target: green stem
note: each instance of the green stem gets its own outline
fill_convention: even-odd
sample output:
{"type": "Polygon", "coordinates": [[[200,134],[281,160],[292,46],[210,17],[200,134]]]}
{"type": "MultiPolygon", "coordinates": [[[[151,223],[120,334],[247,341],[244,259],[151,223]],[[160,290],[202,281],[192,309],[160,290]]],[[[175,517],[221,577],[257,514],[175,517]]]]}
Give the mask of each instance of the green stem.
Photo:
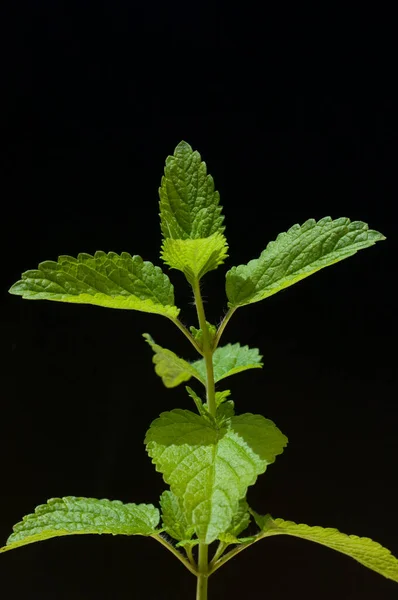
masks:
{"type": "Polygon", "coordinates": [[[215,388],[213,364],[213,350],[211,342],[201,295],[199,281],[196,279],[193,285],[193,289],[199,324],[203,334],[203,351],[202,353],[205,360],[207,378],[206,376],[206,391],[207,403],[209,411],[212,416],[215,416],[216,412],[215,392],[215,388]]]}
{"type": "MultiPolygon", "coordinates": [[[[213,348],[211,342],[200,290],[200,285],[198,280],[194,280],[193,289],[199,324],[203,334],[203,355],[206,366],[206,396],[208,409],[210,414],[215,417],[216,413],[215,388],[213,362],[213,348]]],[[[207,600],[208,582],[208,545],[203,543],[199,543],[198,570],[197,589],[196,600],[207,600]]]]}
{"type": "Polygon", "coordinates": [[[236,309],[236,307],[234,308],[229,308],[222,321],[218,329],[215,337],[213,343],[213,348],[216,349],[218,345],[223,332],[227,324],[234,313],[236,309]]]}
{"type": "Polygon", "coordinates": [[[188,330],[181,322],[178,318],[171,318],[170,320],[178,327],[187,338],[197,351],[199,354],[203,355],[203,353],[201,349],[193,337],[188,330]]]}
{"type": "Polygon", "coordinates": [[[207,600],[208,596],[207,592],[208,592],[208,544],[199,544],[198,572],[197,587],[196,600],[207,600]]]}
{"type": "Polygon", "coordinates": [[[168,542],[159,534],[155,534],[150,537],[155,539],[159,542],[177,557],[184,565],[190,572],[196,576],[198,576],[198,572],[190,562],[182,555],[178,549],[168,542]]]}

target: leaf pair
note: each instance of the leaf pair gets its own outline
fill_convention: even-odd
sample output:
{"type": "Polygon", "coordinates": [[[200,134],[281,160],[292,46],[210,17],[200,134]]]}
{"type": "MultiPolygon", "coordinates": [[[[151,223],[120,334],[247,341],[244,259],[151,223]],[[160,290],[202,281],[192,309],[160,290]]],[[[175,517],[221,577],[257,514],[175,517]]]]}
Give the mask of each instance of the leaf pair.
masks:
{"type": "MultiPolygon", "coordinates": [[[[206,368],[204,358],[191,363],[180,358],[173,352],[156,344],[149,334],[142,334],[151,347],[154,352],[153,361],[155,365],[155,371],[161,377],[165,387],[172,388],[194,377],[205,385],[206,383],[206,368]]],[[[258,349],[251,349],[247,346],[241,346],[237,343],[218,348],[214,351],[213,358],[214,377],[215,383],[227,377],[252,368],[262,368],[262,357],[259,353],[258,349]]]]}
{"type": "MultiPolygon", "coordinates": [[[[151,263],[125,252],[121,254],[96,252],[94,256],[80,254],[77,259],[62,255],[57,262],[47,261],[40,264],[38,269],[24,273],[21,280],[11,287],[10,292],[28,299],[44,299],[67,302],[92,304],[113,308],[131,309],[163,315],[173,320],[177,318],[179,310],[174,303],[174,290],[169,278],[151,263]]],[[[199,155],[185,142],[179,142],[173,156],[168,156],[159,192],[161,227],[163,238],[161,256],[168,266],[182,271],[192,285],[207,273],[222,264],[227,256],[227,246],[218,192],[214,191],[214,183],[199,155]]],[[[329,216],[317,222],[311,218],[301,226],[296,224],[285,233],[281,233],[274,242],[270,242],[259,258],[232,268],[226,273],[226,290],[229,306],[234,309],[266,298],[325,267],[344,259],[386,237],[376,231],[370,230],[365,223],[342,218],[333,221],[329,216]]]]}

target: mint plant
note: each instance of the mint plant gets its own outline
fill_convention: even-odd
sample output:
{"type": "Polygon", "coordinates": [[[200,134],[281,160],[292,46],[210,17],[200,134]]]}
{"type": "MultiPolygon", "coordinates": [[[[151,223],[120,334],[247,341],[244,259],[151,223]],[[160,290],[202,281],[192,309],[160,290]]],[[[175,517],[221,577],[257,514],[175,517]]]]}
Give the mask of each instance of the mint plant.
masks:
{"type": "Polygon", "coordinates": [[[203,395],[186,385],[187,399],[193,400],[193,410],[177,409],[162,413],[150,426],[145,439],[147,452],[168,486],[160,497],[159,508],[151,504],[127,504],[114,500],[75,497],[51,498],[16,525],[1,552],[57,536],[76,534],[110,534],[150,536],[170,551],[197,579],[197,600],[207,599],[209,577],[234,556],[255,543],[275,535],[291,535],[324,545],[343,553],[384,576],[398,582],[398,561],[388,550],[372,540],[342,533],[335,529],[310,526],[256,513],[247,503],[247,491],[284,450],[288,440],[273,422],[263,416],[249,413],[237,414],[229,389],[222,389],[225,379],[244,370],[263,367],[258,349],[236,344],[220,345],[222,335],[231,317],[239,308],[262,300],[330,265],[349,257],[386,237],[359,221],[351,222],[348,218],[308,220],[301,226],[297,224],[268,244],[258,258],[230,269],[226,274],[227,311],[218,328],[206,320],[200,285],[204,275],[224,263],[228,249],[219,195],[199,153],[182,141],[167,159],[160,190],[161,257],[168,267],[182,271],[193,291],[199,325],[187,328],[179,318],[180,310],[175,304],[173,284],[161,268],[128,253],[109,253],[81,254],[76,258],[61,255],[57,262],[44,261],[34,270],[26,271],[9,292],[33,300],[42,299],[153,313],[171,320],[200,354],[198,360],[190,363],[158,344],[147,332],[143,336],[153,352],[155,371],[168,389],[195,379],[206,388],[203,395]],[[250,523],[258,529],[253,535],[244,534],[250,523]]]}

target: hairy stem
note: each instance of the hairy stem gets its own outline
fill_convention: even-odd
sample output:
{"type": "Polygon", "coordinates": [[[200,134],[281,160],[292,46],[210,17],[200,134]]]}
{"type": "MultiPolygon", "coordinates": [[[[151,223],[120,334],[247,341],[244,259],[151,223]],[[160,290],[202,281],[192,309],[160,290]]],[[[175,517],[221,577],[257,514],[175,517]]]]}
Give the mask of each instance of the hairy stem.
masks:
{"type": "Polygon", "coordinates": [[[187,558],[185,558],[178,549],[168,542],[159,534],[155,534],[150,537],[155,539],[159,542],[177,557],[184,565],[190,572],[196,576],[198,575],[197,571],[187,558]]]}
{"type": "Polygon", "coordinates": [[[229,308],[222,321],[217,331],[213,344],[213,348],[216,349],[219,343],[221,337],[225,328],[236,309],[237,308],[229,308]]]}
{"type": "Polygon", "coordinates": [[[207,594],[208,590],[208,544],[200,544],[199,547],[198,570],[197,589],[196,600],[207,600],[208,596],[207,594]]]}
{"type": "Polygon", "coordinates": [[[201,349],[193,337],[188,330],[181,322],[178,318],[171,318],[170,320],[178,327],[187,338],[197,351],[199,354],[203,355],[203,353],[201,349]]]}
{"type": "Polygon", "coordinates": [[[243,543],[235,547],[227,553],[217,560],[213,560],[210,566],[209,571],[209,575],[214,573],[218,569],[236,555],[250,546],[261,538],[260,535],[258,538],[252,541],[245,543],[243,543]]]}
{"type": "Polygon", "coordinates": [[[213,349],[210,341],[210,337],[201,295],[199,282],[197,279],[193,285],[193,289],[199,324],[203,334],[203,356],[205,360],[207,377],[206,378],[206,393],[208,408],[211,415],[215,417],[216,411],[214,374],[213,365],[213,349]]]}

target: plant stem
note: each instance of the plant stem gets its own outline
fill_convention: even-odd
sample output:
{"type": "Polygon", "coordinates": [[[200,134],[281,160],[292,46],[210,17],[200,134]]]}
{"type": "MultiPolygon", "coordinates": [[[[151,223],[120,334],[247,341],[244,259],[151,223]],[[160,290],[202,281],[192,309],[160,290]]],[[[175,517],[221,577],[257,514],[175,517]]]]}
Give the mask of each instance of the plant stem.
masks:
{"type": "Polygon", "coordinates": [[[199,354],[203,355],[203,353],[201,349],[193,337],[188,330],[181,322],[178,318],[173,318],[171,319],[170,319],[182,332],[187,338],[195,348],[199,354]]]}
{"type": "Polygon", "coordinates": [[[210,337],[201,295],[199,281],[196,279],[193,285],[193,289],[199,324],[203,334],[203,356],[205,360],[207,377],[206,378],[206,391],[207,403],[209,411],[212,416],[216,415],[215,389],[213,363],[213,350],[210,341],[210,337]]]}
{"type": "Polygon", "coordinates": [[[217,331],[213,344],[213,348],[216,349],[218,345],[223,332],[227,324],[234,313],[236,309],[237,308],[229,308],[222,321],[217,331]]]}
{"type": "MultiPolygon", "coordinates": [[[[198,279],[193,284],[193,289],[199,324],[203,335],[203,355],[206,366],[206,396],[208,409],[210,414],[215,417],[216,413],[215,388],[213,362],[213,348],[211,342],[200,290],[200,285],[198,279]]],[[[207,600],[208,582],[208,545],[204,543],[199,543],[198,570],[197,589],[196,600],[207,600]]]]}
{"type": "Polygon", "coordinates": [[[197,589],[196,600],[207,600],[208,582],[208,544],[200,544],[199,547],[198,570],[197,589]]]}
{"type": "Polygon", "coordinates": [[[159,542],[177,557],[191,573],[197,576],[198,574],[196,570],[189,560],[184,557],[178,549],[168,542],[159,534],[155,534],[151,536],[159,542]]]}

